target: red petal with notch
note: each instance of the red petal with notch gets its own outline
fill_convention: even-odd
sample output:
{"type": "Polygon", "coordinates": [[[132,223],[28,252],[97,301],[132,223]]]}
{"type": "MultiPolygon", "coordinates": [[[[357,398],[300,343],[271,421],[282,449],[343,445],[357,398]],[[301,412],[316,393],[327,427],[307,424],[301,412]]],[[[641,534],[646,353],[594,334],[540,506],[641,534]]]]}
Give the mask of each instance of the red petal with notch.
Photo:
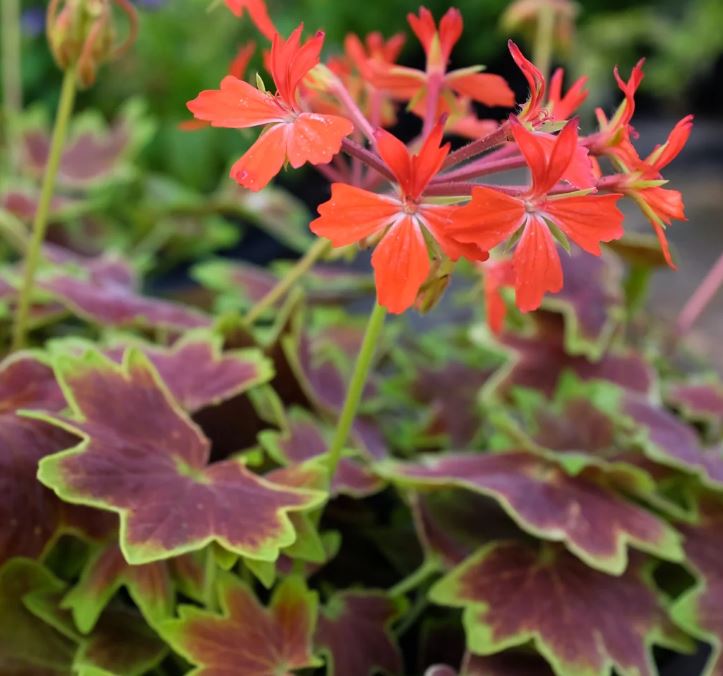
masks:
{"type": "Polygon", "coordinates": [[[334,183],[332,187],[331,199],[318,207],[320,217],[314,220],[309,227],[314,234],[329,239],[335,247],[346,246],[371,235],[390,224],[400,212],[401,208],[397,200],[341,183],[334,183]]]}
{"type": "Polygon", "coordinates": [[[286,149],[288,124],[284,123],[271,126],[264,131],[259,138],[251,147],[233,166],[230,173],[231,178],[241,185],[252,191],[258,191],[264,188],[281,170],[286,158],[286,149]]]}
{"type": "Polygon", "coordinates": [[[490,188],[479,187],[473,189],[471,202],[455,212],[454,224],[450,231],[451,236],[462,243],[475,243],[484,250],[490,250],[510,236],[525,222],[525,204],[519,199],[509,196],[490,188]]]}
{"type": "Polygon", "coordinates": [[[345,118],[332,115],[322,115],[311,113],[302,113],[287,129],[287,154],[289,162],[294,168],[298,168],[307,162],[316,165],[329,163],[340,150],[343,138],[352,133],[354,129],[353,124],[345,118]]]}
{"type": "Polygon", "coordinates": [[[623,213],[616,207],[617,201],[623,196],[616,194],[596,195],[579,196],[547,201],[544,208],[558,227],[572,240],[583,249],[591,254],[600,255],[600,242],[609,242],[620,238],[623,234],[623,213]]]}
{"type": "Polygon", "coordinates": [[[378,302],[393,314],[401,313],[413,305],[420,289],[430,271],[429,253],[420,228],[410,217],[405,217],[392,227],[377,246],[372,256],[372,262],[375,272],[378,302]]]}
{"type": "Polygon", "coordinates": [[[450,73],[446,79],[449,86],[457,93],[491,107],[513,107],[515,103],[515,95],[504,78],[498,75],[485,73],[464,74],[456,77],[454,73],[450,73]]]}
{"type": "Polygon", "coordinates": [[[546,292],[557,292],[561,290],[563,282],[562,268],[554,239],[543,219],[532,215],[527,221],[524,231],[514,253],[516,304],[521,311],[527,312],[538,308],[546,292]]]}
{"type": "Polygon", "coordinates": [[[197,119],[210,122],[214,127],[246,128],[270,123],[275,121],[284,120],[286,113],[271,95],[260,91],[244,81],[230,75],[221,80],[220,89],[203,91],[193,100],[187,103],[187,107],[197,119]]]}

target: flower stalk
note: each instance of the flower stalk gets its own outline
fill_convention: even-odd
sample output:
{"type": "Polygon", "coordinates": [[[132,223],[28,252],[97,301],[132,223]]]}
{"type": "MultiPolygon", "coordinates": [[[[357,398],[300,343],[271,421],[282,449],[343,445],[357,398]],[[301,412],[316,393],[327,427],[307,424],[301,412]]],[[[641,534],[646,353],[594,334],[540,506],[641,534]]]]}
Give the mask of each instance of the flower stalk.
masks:
{"type": "Polygon", "coordinates": [[[723,285],[723,253],[718,259],[689,299],[680,313],[676,322],[678,334],[682,336],[688,332],[712,300],[723,285]]]}
{"type": "Polygon", "coordinates": [[[345,445],[358,410],[363,392],[372,364],[376,348],[384,324],[386,309],[376,302],[370,315],[360,351],[354,369],[351,381],[347,390],[346,397],[327,456],[328,485],[331,486],[345,445]]]}
{"type": "Polygon", "coordinates": [[[1,10],[2,38],[2,71],[4,132],[10,167],[14,168],[18,166],[19,158],[19,150],[17,142],[17,122],[22,109],[21,37],[20,22],[20,0],[3,0],[1,10]]]}
{"type": "Polygon", "coordinates": [[[58,171],[73,110],[77,86],[76,69],[70,66],[65,72],[53,130],[50,149],[39,200],[33,224],[31,237],[24,263],[24,273],[13,330],[12,345],[13,350],[21,349],[25,345],[32,296],[43,243],[45,238],[58,171]]]}
{"type": "Polygon", "coordinates": [[[285,296],[291,289],[315,263],[329,252],[331,246],[327,240],[319,239],[314,244],[305,254],[267,294],[251,308],[244,318],[246,325],[251,326],[269,309],[285,296]]]}

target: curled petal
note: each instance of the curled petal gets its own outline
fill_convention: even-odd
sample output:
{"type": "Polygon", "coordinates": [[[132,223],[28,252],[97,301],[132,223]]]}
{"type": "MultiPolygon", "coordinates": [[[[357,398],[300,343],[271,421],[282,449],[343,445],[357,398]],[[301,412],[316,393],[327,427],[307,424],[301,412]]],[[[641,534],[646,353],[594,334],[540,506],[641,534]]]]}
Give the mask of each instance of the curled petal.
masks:
{"type": "Polygon", "coordinates": [[[405,217],[392,226],[377,246],[372,256],[372,262],[375,272],[378,302],[392,313],[401,313],[413,305],[421,287],[430,272],[430,264],[428,250],[419,226],[409,217],[405,217]]]}

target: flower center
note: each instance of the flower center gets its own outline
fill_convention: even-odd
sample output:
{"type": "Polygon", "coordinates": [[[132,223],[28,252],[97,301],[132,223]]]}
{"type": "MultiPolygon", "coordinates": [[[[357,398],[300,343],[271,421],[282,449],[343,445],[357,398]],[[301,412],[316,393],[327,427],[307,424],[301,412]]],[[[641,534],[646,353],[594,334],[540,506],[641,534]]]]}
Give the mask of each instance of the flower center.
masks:
{"type": "Polygon", "coordinates": [[[418,210],[419,204],[418,200],[414,200],[410,198],[405,197],[402,203],[402,208],[405,213],[411,215],[415,214],[418,210]]]}

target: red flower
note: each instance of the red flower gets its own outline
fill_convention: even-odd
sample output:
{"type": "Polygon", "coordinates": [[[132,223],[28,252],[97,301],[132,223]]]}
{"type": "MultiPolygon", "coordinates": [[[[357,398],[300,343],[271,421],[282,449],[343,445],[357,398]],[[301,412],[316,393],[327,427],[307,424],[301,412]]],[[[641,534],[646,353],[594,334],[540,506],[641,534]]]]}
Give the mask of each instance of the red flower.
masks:
{"type": "Polygon", "coordinates": [[[392,65],[377,65],[372,81],[375,86],[388,91],[400,100],[411,101],[414,112],[423,114],[429,106],[427,99],[431,91],[437,98],[435,118],[448,111],[455,94],[472,99],[489,106],[501,106],[510,107],[514,105],[514,94],[502,76],[479,72],[483,67],[474,67],[445,72],[452,49],[462,35],[463,23],[460,12],[454,8],[450,8],[437,26],[431,13],[425,8],[420,8],[419,16],[409,13],[408,18],[410,25],[424,47],[427,59],[426,71],[392,65]]]}
{"type": "Polygon", "coordinates": [[[249,15],[259,31],[268,39],[272,41],[277,32],[272,21],[269,16],[265,0],[225,0],[225,3],[232,13],[239,17],[243,17],[244,11],[248,11],[249,15]]]}
{"type": "Polygon", "coordinates": [[[675,269],[664,229],[675,220],[686,221],[682,194],[678,191],[660,187],[666,182],[663,178],[661,172],[681,151],[686,144],[692,130],[693,116],[688,115],[677,123],[670,133],[666,143],[657,146],[645,160],[640,160],[633,149],[631,161],[632,172],[620,174],[608,182],[611,187],[633,198],[651,223],[658,239],[666,261],[671,268],[675,269]]]}
{"type": "Polygon", "coordinates": [[[212,126],[238,128],[267,125],[258,140],[232,168],[231,175],[238,183],[254,191],[262,189],[279,171],[287,160],[295,169],[307,162],[314,164],[326,164],[339,152],[343,138],[353,132],[353,124],[348,120],[338,116],[302,112],[296,100],[297,89],[305,76],[319,61],[324,36],[321,32],[305,43],[300,45],[302,24],[285,40],[275,34],[270,55],[270,68],[277,91],[276,95],[261,91],[234,76],[227,76],[221,83],[220,89],[203,91],[187,105],[196,118],[211,122],[212,126]]]}
{"type": "Polygon", "coordinates": [[[637,156],[630,139],[637,136],[630,124],[635,110],[635,94],[643,79],[643,69],[644,59],[640,59],[632,70],[627,82],[620,77],[617,66],[614,70],[614,75],[619,87],[624,94],[624,98],[612,118],[609,121],[601,108],[596,109],[596,115],[601,130],[592,136],[589,143],[590,151],[595,155],[604,155],[609,157],[623,168],[629,168],[637,156]]]}
{"type": "Polygon", "coordinates": [[[616,206],[619,194],[596,195],[564,194],[549,196],[549,192],[559,181],[573,160],[578,144],[576,121],[569,122],[558,136],[548,158],[538,136],[528,131],[514,117],[509,121],[514,138],[529,165],[532,176],[532,186],[519,197],[507,195],[488,187],[473,188],[471,202],[459,210],[450,234],[463,243],[474,243],[486,251],[514,236],[519,236],[514,254],[516,304],[523,312],[538,308],[546,291],[555,292],[562,288],[563,281],[561,265],[555,242],[555,235],[561,238],[566,236],[586,251],[600,256],[600,243],[621,237],[623,216],[616,206]]]}
{"type": "Polygon", "coordinates": [[[332,198],[318,208],[320,216],[309,225],[316,235],[329,238],[336,248],[372,238],[377,242],[372,258],[379,303],[394,313],[400,313],[412,306],[431,269],[429,246],[430,241],[435,257],[437,248],[450,259],[456,260],[461,256],[483,261],[487,254],[474,245],[460,244],[449,237],[448,231],[457,208],[429,203],[422,198],[427,185],[440,169],[449,151],[449,144],[440,147],[444,131],[440,122],[427,138],[418,155],[411,155],[404,144],[388,132],[381,130],[377,131],[377,150],[397,178],[398,190],[396,195],[381,195],[340,183],[332,184],[332,198]]]}

